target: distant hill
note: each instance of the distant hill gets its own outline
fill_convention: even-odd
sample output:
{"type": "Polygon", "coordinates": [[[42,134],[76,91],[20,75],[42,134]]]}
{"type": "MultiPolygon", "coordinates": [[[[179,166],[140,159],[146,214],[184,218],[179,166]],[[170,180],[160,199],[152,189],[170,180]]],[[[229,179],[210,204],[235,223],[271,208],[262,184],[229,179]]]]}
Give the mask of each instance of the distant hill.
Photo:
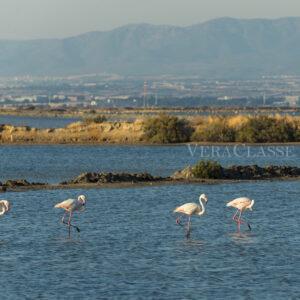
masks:
{"type": "Polygon", "coordinates": [[[160,75],[164,74],[185,75],[199,75],[206,78],[249,78],[263,75],[290,74],[300,75],[300,17],[274,19],[255,19],[247,20],[227,18],[222,18],[187,27],[163,26],[157,26],[146,24],[129,25],[105,32],[92,32],[77,36],[63,39],[51,39],[19,41],[0,40],[0,76],[25,75],[60,75],[98,73],[114,73],[126,75],[160,75]]]}

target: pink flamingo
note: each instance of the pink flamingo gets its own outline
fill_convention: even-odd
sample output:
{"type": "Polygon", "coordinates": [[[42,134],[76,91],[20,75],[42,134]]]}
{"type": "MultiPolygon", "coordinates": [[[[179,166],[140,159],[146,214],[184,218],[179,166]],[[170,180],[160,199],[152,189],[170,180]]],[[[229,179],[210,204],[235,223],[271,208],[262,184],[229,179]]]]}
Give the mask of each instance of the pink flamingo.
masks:
{"type": "MultiPolygon", "coordinates": [[[[232,219],[236,222],[238,227],[238,231],[240,231],[240,224],[243,224],[244,222],[241,218],[242,212],[243,212],[248,209],[252,211],[252,208],[254,204],[254,200],[252,200],[246,197],[239,197],[241,198],[237,198],[227,203],[226,207],[233,207],[237,209],[232,219]],[[239,212],[239,216],[237,217],[238,212],[239,212]]],[[[251,229],[251,227],[249,223],[247,223],[250,231],[251,229]]]]}
{"type": "Polygon", "coordinates": [[[9,211],[11,207],[9,201],[5,200],[0,200],[0,216],[5,214],[9,211]]]}
{"type": "Polygon", "coordinates": [[[77,200],[75,199],[68,199],[55,205],[54,207],[57,208],[61,208],[65,210],[64,214],[61,221],[63,222],[61,223],[68,225],[69,232],[69,236],[70,238],[71,231],[71,227],[73,227],[78,231],[76,232],[80,232],[80,231],[79,227],[75,226],[76,225],[71,224],[71,220],[73,212],[76,211],[83,211],[85,208],[86,201],[86,197],[84,195],[80,195],[77,200]],[[68,222],[65,222],[64,219],[67,212],[69,213],[69,217],[68,222]]]}
{"type": "MultiPolygon", "coordinates": [[[[174,210],[174,213],[180,213],[188,216],[187,228],[186,237],[188,238],[190,237],[191,221],[191,217],[192,215],[196,215],[200,216],[204,214],[205,212],[205,207],[202,201],[206,201],[204,202],[207,203],[208,199],[206,195],[205,194],[201,194],[199,198],[199,201],[200,205],[195,203],[187,203],[182,205],[178,207],[174,210]]],[[[181,225],[180,221],[180,217],[179,216],[176,220],[176,224],[181,225]]]]}

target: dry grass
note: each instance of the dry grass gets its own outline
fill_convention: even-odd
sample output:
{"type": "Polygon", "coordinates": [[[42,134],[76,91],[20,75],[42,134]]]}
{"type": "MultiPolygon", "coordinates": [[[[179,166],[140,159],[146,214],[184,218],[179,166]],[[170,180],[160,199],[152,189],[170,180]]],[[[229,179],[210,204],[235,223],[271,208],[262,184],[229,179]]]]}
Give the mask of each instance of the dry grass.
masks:
{"type": "Polygon", "coordinates": [[[86,124],[78,122],[71,124],[65,128],[51,129],[29,129],[25,127],[21,127],[5,126],[0,133],[0,143],[22,143],[53,144],[76,143],[134,143],[139,142],[143,133],[141,124],[137,123],[118,122],[110,123],[109,122],[98,124],[94,123],[86,124]]]}
{"type": "MultiPolygon", "coordinates": [[[[73,123],[64,128],[52,129],[38,129],[26,127],[16,127],[9,125],[1,125],[0,130],[0,143],[7,144],[13,143],[52,144],[75,143],[140,143],[143,139],[143,127],[144,119],[140,118],[133,122],[115,122],[91,123],[79,122],[73,123]]],[[[230,116],[217,116],[202,116],[188,117],[187,119],[191,125],[195,130],[195,135],[193,141],[205,141],[201,138],[208,130],[219,130],[220,140],[216,136],[217,141],[222,142],[222,137],[228,134],[228,128],[237,131],[251,120],[255,119],[255,116],[242,115],[230,116]]],[[[267,117],[272,117],[277,122],[288,124],[295,128],[298,132],[297,139],[300,138],[300,116],[282,116],[278,114],[276,115],[270,115],[267,117]]]]}
{"type": "MultiPolygon", "coordinates": [[[[247,123],[250,119],[254,119],[256,117],[252,115],[246,115],[224,116],[220,116],[215,115],[211,116],[198,116],[189,118],[189,120],[194,128],[204,128],[208,125],[215,124],[226,124],[230,127],[236,129],[240,128],[243,124],[247,123]]],[[[283,121],[291,124],[300,125],[300,116],[290,116],[292,115],[283,116],[279,114],[274,114],[276,115],[265,115],[270,118],[274,117],[277,121],[283,121]]]]}

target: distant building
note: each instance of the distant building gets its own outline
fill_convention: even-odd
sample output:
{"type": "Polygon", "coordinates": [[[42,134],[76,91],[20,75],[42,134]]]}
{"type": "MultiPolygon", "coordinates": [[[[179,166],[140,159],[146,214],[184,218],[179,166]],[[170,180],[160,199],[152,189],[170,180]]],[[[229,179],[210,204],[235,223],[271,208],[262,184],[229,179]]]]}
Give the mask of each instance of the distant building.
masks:
{"type": "Polygon", "coordinates": [[[299,101],[299,96],[285,96],[285,101],[289,106],[293,107],[297,106],[297,105],[299,101]]]}
{"type": "Polygon", "coordinates": [[[16,102],[35,102],[37,100],[37,96],[19,96],[17,97],[13,97],[12,100],[16,102]]]}
{"type": "Polygon", "coordinates": [[[49,97],[46,95],[38,95],[37,97],[36,95],[36,100],[38,103],[42,103],[44,104],[49,102],[49,97]]]}
{"type": "Polygon", "coordinates": [[[232,100],[232,97],[228,96],[221,96],[223,97],[218,97],[217,100],[221,101],[225,101],[232,100]]]}
{"type": "Polygon", "coordinates": [[[77,102],[78,98],[77,96],[68,96],[68,100],[71,102],[77,102]]]}

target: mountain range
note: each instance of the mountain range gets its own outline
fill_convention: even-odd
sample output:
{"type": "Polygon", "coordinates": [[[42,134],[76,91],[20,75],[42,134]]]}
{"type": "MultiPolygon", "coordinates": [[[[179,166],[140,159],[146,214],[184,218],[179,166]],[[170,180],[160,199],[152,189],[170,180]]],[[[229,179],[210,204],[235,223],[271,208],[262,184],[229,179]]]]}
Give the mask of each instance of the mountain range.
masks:
{"type": "Polygon", "coordinates": [[[267,75],[300,75],[300,17],[291,17],[278,19],[243,19],[221,18],[186,27],[152,25],[148,24],[138,24],[128,25],[109,31],[102,32],[98,31],[62,39],[12,40],[0,40],[0,76],[35,75],[45,75],[56,76],[98,73],[113,73],[123,75],[162,75],[166,74],[187,76],[196,75],[205,78],[222,78],[226,79],[251,78],[267,75]]]}

